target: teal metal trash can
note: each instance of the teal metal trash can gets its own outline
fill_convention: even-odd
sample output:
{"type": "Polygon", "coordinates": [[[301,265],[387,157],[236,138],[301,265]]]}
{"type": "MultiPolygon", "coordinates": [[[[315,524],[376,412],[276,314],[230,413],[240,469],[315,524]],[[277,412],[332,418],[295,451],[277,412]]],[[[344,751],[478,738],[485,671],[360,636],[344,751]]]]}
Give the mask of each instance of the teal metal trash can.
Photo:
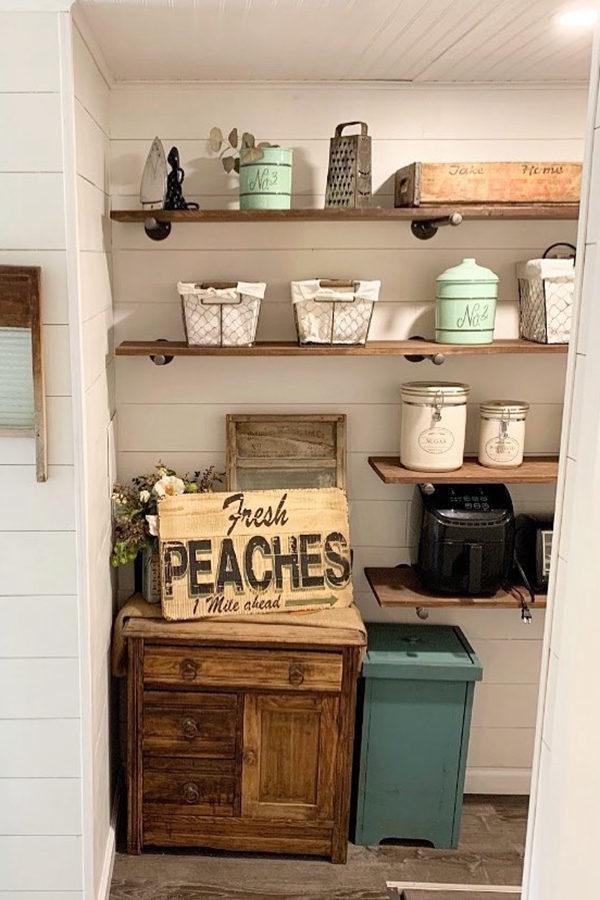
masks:
{"type": "Polygon", "coordinates": [[[364,698],[356,806],[355,843],[371,846],[389,838],[430,841],[436,848],[457,848],[459,838],[468,743],[475,681],[482,680],[483,670],[479,660],[459,627],[374,624],[368,626],[368,650],[363,668],[364,698]]]}

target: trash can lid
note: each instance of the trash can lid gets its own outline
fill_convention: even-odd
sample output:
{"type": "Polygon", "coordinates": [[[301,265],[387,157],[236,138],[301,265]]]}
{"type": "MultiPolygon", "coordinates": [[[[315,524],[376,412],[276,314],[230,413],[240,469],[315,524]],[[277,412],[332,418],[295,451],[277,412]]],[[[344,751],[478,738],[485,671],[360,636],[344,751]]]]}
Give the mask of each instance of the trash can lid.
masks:
{"type": "Polygon", "coordinates": [[[378,624],[368,624],[368,648],[363,668],[364,677],[414,680],[479,681],[483,675],[482,665],[460,628],[453,626],[378,624]]]}

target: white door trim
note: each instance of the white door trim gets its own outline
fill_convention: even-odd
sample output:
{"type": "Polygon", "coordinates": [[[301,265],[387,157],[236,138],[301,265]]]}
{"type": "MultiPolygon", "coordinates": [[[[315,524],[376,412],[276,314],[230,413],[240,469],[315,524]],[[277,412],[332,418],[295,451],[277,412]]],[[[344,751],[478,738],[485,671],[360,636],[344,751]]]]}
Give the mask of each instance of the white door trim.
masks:
{"type": "Polygon", "coordinates": [[[419,889],[434,892],[466,892],[519,894],[522,890],[521,886],[470,885],[460,884],[462,885],[451,884],[412,882],[394,882],[388,881],[386,884],[388,890],[399,890],[411,889],[415,890],[419,889]]]}

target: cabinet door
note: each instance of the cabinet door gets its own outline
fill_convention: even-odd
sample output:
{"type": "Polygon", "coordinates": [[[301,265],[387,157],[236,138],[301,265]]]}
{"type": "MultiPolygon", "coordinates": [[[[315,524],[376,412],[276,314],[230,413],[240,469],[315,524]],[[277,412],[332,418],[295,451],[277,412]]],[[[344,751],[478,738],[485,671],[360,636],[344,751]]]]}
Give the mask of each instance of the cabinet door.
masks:
{"type": "Polygon", "coordinates": [[[338,697],[307,695],[282,696],[249,694],[245,696],[242,798],[242,813],[244,817],[329,822],[333,821],[337,748],[338,742],[338,697]]]}

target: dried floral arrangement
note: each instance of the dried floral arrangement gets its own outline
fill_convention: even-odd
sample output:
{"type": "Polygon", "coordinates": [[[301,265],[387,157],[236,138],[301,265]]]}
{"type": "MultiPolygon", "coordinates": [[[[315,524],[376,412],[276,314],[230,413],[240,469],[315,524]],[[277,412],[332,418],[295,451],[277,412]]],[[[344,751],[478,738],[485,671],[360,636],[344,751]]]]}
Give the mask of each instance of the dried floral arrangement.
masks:
{"type": "Polygon", "coordinates": [[[134,477],[129,485],[115,484],[112,493],[113,506],[114,536],[111,562],[116,568],[133,560],[145,546],[153,550],[157,548],[158,530],[158,507],[160,500],[166,496],[213,491],[215,483],[224,481],[224,474],[216,471],[214,467],[188,474],[181,479],[174,470],[165,467],[160,460],[154,473],[134,477]]]}
{"type": "Polygon", "coordinates": [[[252,162],[257,162],[264,157],[263,148],[280,146],[263,141],[257,144],[254,135],[248,132],[243,132],[240,140],[237,128],[233,128],[226,140],[220,128],[214,126],[209,133],[209,145],[212,152],[218,153],[226,173],[234,171],[239,174],[240,166],[240,159],[247,163],[252,162]]]}

